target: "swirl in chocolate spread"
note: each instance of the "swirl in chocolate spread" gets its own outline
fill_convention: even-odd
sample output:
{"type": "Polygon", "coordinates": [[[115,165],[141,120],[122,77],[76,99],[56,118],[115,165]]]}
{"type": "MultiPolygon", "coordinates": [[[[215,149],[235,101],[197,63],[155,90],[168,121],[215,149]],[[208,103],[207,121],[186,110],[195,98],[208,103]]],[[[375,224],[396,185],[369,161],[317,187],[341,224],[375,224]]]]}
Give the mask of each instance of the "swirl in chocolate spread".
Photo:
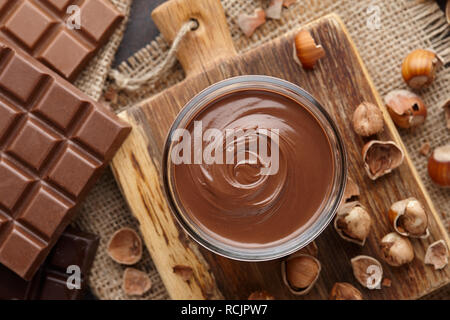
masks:
{"type": "Polygon", "coordinates": [[[212,138],[204,135],[200,147],[191,145],[192,157],[212,150],[211,155],[223,154],[223,163],[209,161],[205,158],[188,163],[172,164],[175,189],[178,200],[187,215],[199,225],[208,234],[234,245],[249,247],[269,245],[297,235],[313,222],[320,212],[320,207],[329,195],[334,176],[333,155],[327,135],[318,120],[304,107],[295,100],[270,91],[256,90],[245,90],[228,94],[212,102],[185,127],[193,138],[198,132],[200,123],[203,134],[211,128],[223,135],[224,139],[212,138]],[[267,141],[267,152],[261,152],[261,145],[256,141],[267,141]],[[234,156],[233,162],[227,161],[231,149],[234,156]],[[239,158],[237,151],[244,151],[245,159],[239,158]]]}

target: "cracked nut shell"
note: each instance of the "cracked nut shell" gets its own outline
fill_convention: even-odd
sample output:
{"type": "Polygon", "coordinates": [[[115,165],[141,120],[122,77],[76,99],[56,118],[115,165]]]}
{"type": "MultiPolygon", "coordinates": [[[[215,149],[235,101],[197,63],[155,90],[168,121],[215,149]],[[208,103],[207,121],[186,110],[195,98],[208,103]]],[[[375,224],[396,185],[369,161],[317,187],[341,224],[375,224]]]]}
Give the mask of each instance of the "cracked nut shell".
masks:
{"type": "Polygon", "coordinates": [[[130,228],[122,228],[114,233],[109,242],[107,248],[107,252],[110,257],[115,261],[121,264],[127,265],[131,265],[135,264],[141,260],[142,256],[142,241],[140,237],[137,232],[130,228]]]}
{"type": "Polygon", "coordinates": [[[363,246],[370,231],[372,223],[372,220],[366,209],[365,209],[358,201],[342,204],[338,211],[334,221],[334,227],[337,232],[344,240],[359,244],[359,245],[363,246]]]}
{"type": "Polygon", "coordinates": [[[400,235],[408,237],[425,238],[429,236],[428,223],[428,217],[422,204],[415,198],[412,197],[393,203],[388,212],[389,219],[395,231],[399,233],[400,235]]]}
{"type": "Polygon", "coordinates": [[[292,294],[297,295],[304,295],[310,292],[319,277],[321,270],[321,264],[319,260],[312,256],[301,253],[295,253],[281,262],[281,270],[283,282],[289,289],[292,294]]]}
{"type": "Polygon", "coordinates": [[[445,240],[438,240],[430,245],[427,250],[424,261],[426,265],[427,264],[433,265],[435,270],[439,270],[444,268],[448,263],[448,249],[444,241],[445,240]]]}
{"type": "Polygon", "coordinates": [[[385,95],[385,103],[392,119],[397,126],[405,129],[417,127],[425,122],[427,115],[427,109],[422,99],[416,94],[407,90],[394,90],[385,95]]]}
{"type": "Polygon", "coordinates": [[[395,267],[404,265],[413,261],[414,257],[414,251],[411,243],[409,239],[398,234],[399,233],[392,232],[383,237],[380,245],[384,260],[390,265],[395,267]]]}
{"type": "Polygon", "coordinates": [[[296,34],[294,42],[294,51],[293,55],[295,61],[299,64],[305,69],[313,69],[317,61],[321,58],[325,56],[325,52],[321,45],[317,45],[315,41],[309,31],[302,29],[296,34]]]}
{"type": "Polygon", "coordinates": [[[383,276],[383,270],[382,266],[380,262],[374,258],[366,255],[360,255],[351,259],[351,263],[354,275],[358,282],[363,286],[369,289],[380,289],[381,283],[383,276]]]}
{"type": "Polygon", "coordinates": [[[360,291],[350,284],[345,282],[337,282],[339,283],[335,283],[330,293],[329,300],[363,300],[363,297],[360,291]]]}
{"type": "Polygon", "coordinates": [[[132,296],[142,296],[150,290],[152,286],[151,280],[147,274],[141,271],[134,268],[126,268],[124,273],[123,280],[123,289],[126,294],[132,296]]]}
{"type": "Polygon", "coordinates": [[[370,179],[375,180],[380,177],[389,173],[393,170],[401,165],[404,159],[404,154],[402,150],[395,142],[391,141],[384,141],[372,140],[363,147],[362,152],[364,167],[370,179]]]}

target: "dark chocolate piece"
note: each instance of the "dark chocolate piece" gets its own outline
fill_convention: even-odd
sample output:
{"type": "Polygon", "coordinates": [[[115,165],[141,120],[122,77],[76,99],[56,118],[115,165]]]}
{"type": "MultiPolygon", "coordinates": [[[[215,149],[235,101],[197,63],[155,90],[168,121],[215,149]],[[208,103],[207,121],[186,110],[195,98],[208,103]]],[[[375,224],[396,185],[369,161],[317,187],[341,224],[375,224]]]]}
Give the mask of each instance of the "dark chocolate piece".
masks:
{"type": "Polygon", "coordinates": [[[0,33],[5,37],[70,81],[74,79],[100,47],[105,43],[111,34],[124,17],[108,0],[86,0],[82,1],[70,0],[0,0],[0,33]],[[73,28],[71,22],[77,22],[72,18],[77,11],[71,10],[73,5],[77,5],[79,10],[81,23],[79,29],[73,28]]]}
{"type": "Polygon", "coordinates": [[[99,238],[95,235],[80,231],[73,228],[69,227],[62,235],[46,260],[44,264],[30,282],[27,282],[4,266],[0,265],[0,300],[79,300],[83,298],[88,281],[89,273],[95,257],[99,242],[99,238]],[[73,273],[67,273],[68,266],[78,266],[81,273],[81,289],[69,289],[67,285],[68,279],[73,273]]]}
{"type": "Polygon", "coordinates": [[[100,175],[131,130],[128,126],[107,109],[84,94],[72,85],[4,39],[0,38],[0,262],[25,279],[31,279],[62,232],[70,222],[77,206],[100,175]]]}

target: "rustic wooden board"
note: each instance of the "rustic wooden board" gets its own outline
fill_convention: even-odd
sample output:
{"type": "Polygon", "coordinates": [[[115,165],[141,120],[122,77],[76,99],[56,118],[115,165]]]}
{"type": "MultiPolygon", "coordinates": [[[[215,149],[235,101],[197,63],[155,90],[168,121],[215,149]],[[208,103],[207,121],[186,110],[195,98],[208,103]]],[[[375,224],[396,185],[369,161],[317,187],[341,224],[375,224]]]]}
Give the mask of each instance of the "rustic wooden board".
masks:
{"type": "Polygon", "coordinates": [[[348,281],[360,289],[367,299],[413,299],[418,298],[450,282],[450,266],[438,272],[423,263],[426,247],[435,240],[444,239],[449,247],[449,238],[429,197],[408,155],[404,163],[398,170],[374,182],[367,177],[363,170],[360,150],[366,141],[355,134],[351,127],[351,116],[355,107],[362,101],[368,101],[379,105],[383,112],[386,122],[385,130],[378,139],[396,141],[402,145],[399,135],[372,83],[353,43],[340,19],[332,14],[306,26],[326,51],[326,57],[320,60],[314,71],[305,71],[296,64],[292,58],[293,34],[287,35],[243,55],[231,58],[186,80],[120,115],[133,126],[134,131],[113,161],[114,173],[132,210],[140,222],[147,246],[172,298],[214,298],[245,299],[253,290],[266,289],[278,299],[326,299],[334,282],[348,281]],[[331,114],[340,129],[347,148],[349,160],[349,174],[361,188],[361,201],[371,212],[375,225],[364,248],[340,239],[331,226],[318,238],[319,258],[323,265],[322,273],[314,289],[305,297],[295,297],[282,284],[279,260],[261,263],[243,263],[221,257],[199,247],[180,230],[164,199],[160,177],[162,149],[169,127],[182,107],[197,93],[213,83],[231,77],[246,74],[261,74],[282,78],[299,85],[315,96],[331,114]],[[380,259],[379,240],[392,229],[389,225],[386,213],[390,203],[413,195],[424,203],[429,214],[431,236],[425,240],[412,240],[416,256],[412,264],[394,269],[383,262],[385,277],[392,280],[392,287],[370,291],[361,287],[354,279],[349,260],[358,254],[367,254],[380,259]],[[182,281],[171,269],[177,264],[191,266],[194,270],[194,277],[188,282],[182,281]]]}

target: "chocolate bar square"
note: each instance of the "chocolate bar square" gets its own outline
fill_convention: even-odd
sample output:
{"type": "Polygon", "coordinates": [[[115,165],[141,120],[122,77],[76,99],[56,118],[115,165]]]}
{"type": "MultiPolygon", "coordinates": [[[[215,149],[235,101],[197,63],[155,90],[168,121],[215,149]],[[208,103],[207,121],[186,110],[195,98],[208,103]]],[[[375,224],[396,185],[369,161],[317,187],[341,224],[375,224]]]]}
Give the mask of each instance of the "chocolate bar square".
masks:
{"type": "Polygon", "coordinates": [[[6,152],[20,159],[23,163],[28,165],[37,171],[39,171],[52,151],[61,140],[62,138],[53,133],[44,126],[35,120],[32,119],[28,119],[23,127],[19,129],[14,138],[6,150],[6,152]]]}
{"type": "Polygon", "coordinates": [[[6,30],[27,46],[29,49],[33,49],[38,42],[55,22],[52,18],[38,7],[31,1],[27,1],[20,4],[16,9],[9,17],[5,23],[4,28],[6,30]]]}
{"type": "Polygon", "coordinates": [[[30,186],[33,181],[32,177],[27,174],[5,159],[0,159],[0,194],[2,195],[0,198],[0,205],[3,205],[7,209],[11,211],[27,188],[30,186]]]}
{"type": "Polygon", "coordinates": [[[0,143],[4,137],[12,126],[13,126],[23,113],[23,112],[12,107],[0,101],[0,143]]]}

